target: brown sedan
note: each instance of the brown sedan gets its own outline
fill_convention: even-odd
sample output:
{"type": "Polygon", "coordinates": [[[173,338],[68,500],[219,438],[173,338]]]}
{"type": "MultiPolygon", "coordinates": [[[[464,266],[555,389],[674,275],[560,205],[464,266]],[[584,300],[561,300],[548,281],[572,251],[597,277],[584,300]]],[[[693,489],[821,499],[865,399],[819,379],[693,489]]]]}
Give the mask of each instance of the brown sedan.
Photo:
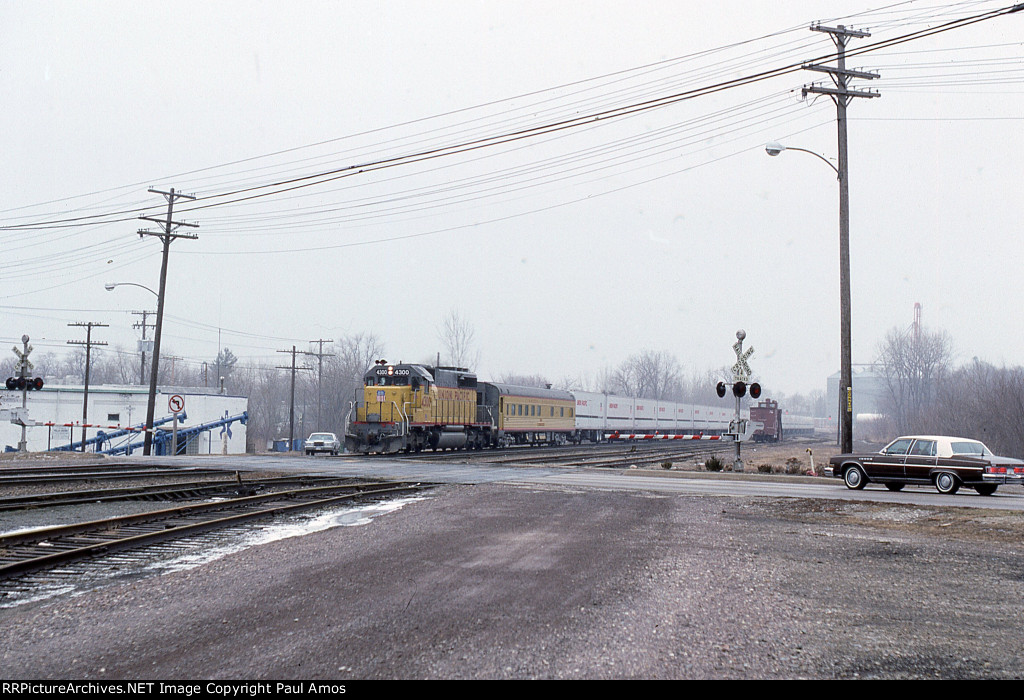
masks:
{"type": "Polygon", "coordinates": [[[970,487],[982,495],[992,495],[1002,483],[1024,484],[1024,461],[995,455],[982,443],[973,439],[943,436],[904,436],[894,440],[877,453],[845,454],[832,457],[825,475],[842,478],[849,489],[862,489],[867,483],[876,482],[885,485],[889,490],[898,491],[908,484],[934,485],[941,494],[955,494],[963,484],[970,487]]]}

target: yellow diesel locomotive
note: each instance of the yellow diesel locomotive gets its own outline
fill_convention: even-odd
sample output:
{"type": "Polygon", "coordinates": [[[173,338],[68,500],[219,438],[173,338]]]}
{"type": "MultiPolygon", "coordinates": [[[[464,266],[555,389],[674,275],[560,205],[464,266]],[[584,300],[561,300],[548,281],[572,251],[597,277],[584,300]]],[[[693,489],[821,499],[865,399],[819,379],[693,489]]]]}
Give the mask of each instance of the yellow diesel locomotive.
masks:
{"type": "Polygon", "coordinates": [[[478,449],[516,444],[560,444],[575,436],[575,402],[570,392],[477,381],[475,373],[460,367],[435,367],[417,364],[390,364],[379,360],[364,376],[364,386],[357,391],[346,430],[346,450],[350,452],[376,453],[418,452],[424,449],[478,449]]]}

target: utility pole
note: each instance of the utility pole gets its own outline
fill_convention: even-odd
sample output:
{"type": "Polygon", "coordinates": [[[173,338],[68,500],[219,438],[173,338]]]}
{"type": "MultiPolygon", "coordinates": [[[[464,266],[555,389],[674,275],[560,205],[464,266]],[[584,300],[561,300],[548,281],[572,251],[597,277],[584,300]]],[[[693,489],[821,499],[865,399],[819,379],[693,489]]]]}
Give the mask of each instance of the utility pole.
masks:
{"type": "Polygon", "coordinates": [[[152,217],[141,216],[138,218],[164,225],[162,232],[152,232],[142,228],[138,232],[139,236],[153,236],[159,238],[163,245],[163,249],[158,298],[157,314],[148,400],[144,442],[144,456],[151,455],[153,435],[152,434],[155,410],[155,402],[164,309],[169,249],[171,242],[178,238],[198,239],[197,234],[177,233],[177,229],[183,226],[198,228],[198,224],[173,221],[173,205],[179,198],[195,199],[195,196],[176,193],[173,187],[168,193],[150,188],[148,192],[163,195],[168,203],[166,219],[162,220],[152,217]]]}
{"type": "Polygon", "coordinates": [[[68,327],[85,327],[87,331],[87,337],[85,341],[70,340],[66,342],[71,345],[84,345],[86,350],[82,426],[82,439],[81,450],[84,454],[86,450],[86,432],[88,400],[91,356],[91,347],[95,345],[98,346],[106,346],[107,342],[91,341],[91,331],[93,327],[108,327],[108,324],[89,322],[79,322],[77,323],[69,323],[68,327]]]}
{"type": "Polygon", "coordinates": [[[802,88],[802,94],[827,94],[836,104],[837,112],[839,164],[838,168],[840,199],[840,270],[841,328],[840,426],[841,432],[840,445],[842,453],[853,453],[853,403],[852,380],[850,256],[849,251],[849,201],[847,123],[846,107],[854,97],[878,98],[879,92],[849,89],[849,81],[853,78],[873,79],[879,77],[877,73],[849,70],[845,66],[845,48],[850,39],[870,36],[869,32],[849,29],[840,24],[835,28],[812,25],[811,30],[830,34],[837,49],[837,67],[814,64],[804,65],[805,69],[829,74],[835,87],[813,84],[802,88]]]}
{"type": "Polygon", "coordinates": [[[289,444],[288,451],[292,451],[294,447],[295,401],[295,391],[296,371],[301,370],[312,370],[309,366],[296,367],[296,356],[300,353],[293,344],[291,350],[279,350],[276,352],[291,353],[291,366],[277,366],[276,369],[290,369],[291,373],[290,408],[290,423],[289,444]]]}
{"type": "Polygon", "coordinates": [[[142,339],[140,342],[141,357],[140,374],[140,385],[145,385],[146,346],[146,332],[147,328],[155,328],[154,324],[147,323],[147,316],[151,316],[152,312],[145,310],[142,311],[132,311],[132,315],[140,315],[142,320],[133,324],[133,328],[142,329],[142,339]]]}
{"type": "Polygon", "coordinates": [[[318,358],[317,402],[317,412],[316,431],[322,430],[321,420],[322,398],[322,379],[323,357],[333,357],[334,353],[323,353],[323,347],[324,343],[333,343],[333,340],[327,339],[319,339],[308,342],[319,344],[319,351],[315,353],[311,352],[305,352],[304,355],[315,356],[318,358]]]}
{"type": "Polygon", "coordinates": [[[185,358],[178,356],[169,355],[164,357],[164,359],[170,361],[171,369],[170,385],[176,385],[176,362],[180,360],[184,360],[185,358]]]}

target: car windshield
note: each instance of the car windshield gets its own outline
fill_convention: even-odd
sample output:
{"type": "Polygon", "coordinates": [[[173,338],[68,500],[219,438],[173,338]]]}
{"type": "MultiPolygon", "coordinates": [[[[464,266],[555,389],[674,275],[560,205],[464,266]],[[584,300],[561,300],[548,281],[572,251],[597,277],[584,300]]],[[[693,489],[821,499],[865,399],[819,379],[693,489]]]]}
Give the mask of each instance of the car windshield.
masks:
{"type": "Polygon", "coordinates": [[[318,433],[310,436],[309,440],[313,441],[318,440],[333,440],[335,437],[331,434],[325,433],[318,433]]]}
{"type": "Polygon", "coordinates": [[[952,454],[965,455],[975,455],[984,456],[992,454],[984,444],[976,441],[952,441],[951,446],[952,454]]]}

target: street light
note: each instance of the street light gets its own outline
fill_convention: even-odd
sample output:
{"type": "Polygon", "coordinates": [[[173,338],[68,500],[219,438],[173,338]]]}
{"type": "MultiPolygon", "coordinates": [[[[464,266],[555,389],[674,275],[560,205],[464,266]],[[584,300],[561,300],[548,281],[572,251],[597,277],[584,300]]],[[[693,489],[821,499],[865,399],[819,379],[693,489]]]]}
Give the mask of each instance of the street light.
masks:
{"type": "Polygon", "coordinates": [[[842,453],[852,453],[853,432],[852,417],[852,363],[851,340],[851,303],[849,237],[849,197],[847,164],[841,140],[839,168],[818,153],[802,148],[784,146],[777,142],[767,143],[765,149],[769,156],[776,156],[785,150],[793,150],[811,154],[826,163],[836,174],[840,185],[839,214],[840,279],[841,335],[840,420],[840,447],[842,453]]]}
{"type": "Polygon", "coordinates": [[[146,286],[138,283],[122,282],[107,282],[104,286],[107,291],[112,291],[119,286],[133,286],[142,288],[159,298],[158,293],[146,286]]]}
{"type": "MultiPolygon", "coordinates": [[[[147,431],[144,438],[144,455],[150,455],[152,437],[151,433],[152,427],[152,420],[155,410],[156,389],[159,361],[159,344],[157,340],[154,345],[147,405],[147,431]]],[[[104,286],[107,291],[112,291],[119,286],[133,286],[142,288],[154,295],[157,299],[158,311],[156,328],[157,338],[160,338],[160,327],[162,323],[162,301],[160,295],[155,291],[147,286],[138,283],[122,282],[107,282],[104,286]]],[[[144,383],[145,350],[141,351],[140,383],[144,383]]],[[[142,341],[146,340],[146,318],[147,312],[143,310],[142,329],[142,341]]]]}
{"type": "Polygon", "coordinates": [[[777,156],[782,152],[788,150],[804,152],[814,156],[827,164],[837,174],[837,179],[841,178],[839,170],[832,162],[823,156],[813,151],[797,147],[787,146],[781,144],[777,142],[770,142],[764,147],[769,156],[777,156]]]}

